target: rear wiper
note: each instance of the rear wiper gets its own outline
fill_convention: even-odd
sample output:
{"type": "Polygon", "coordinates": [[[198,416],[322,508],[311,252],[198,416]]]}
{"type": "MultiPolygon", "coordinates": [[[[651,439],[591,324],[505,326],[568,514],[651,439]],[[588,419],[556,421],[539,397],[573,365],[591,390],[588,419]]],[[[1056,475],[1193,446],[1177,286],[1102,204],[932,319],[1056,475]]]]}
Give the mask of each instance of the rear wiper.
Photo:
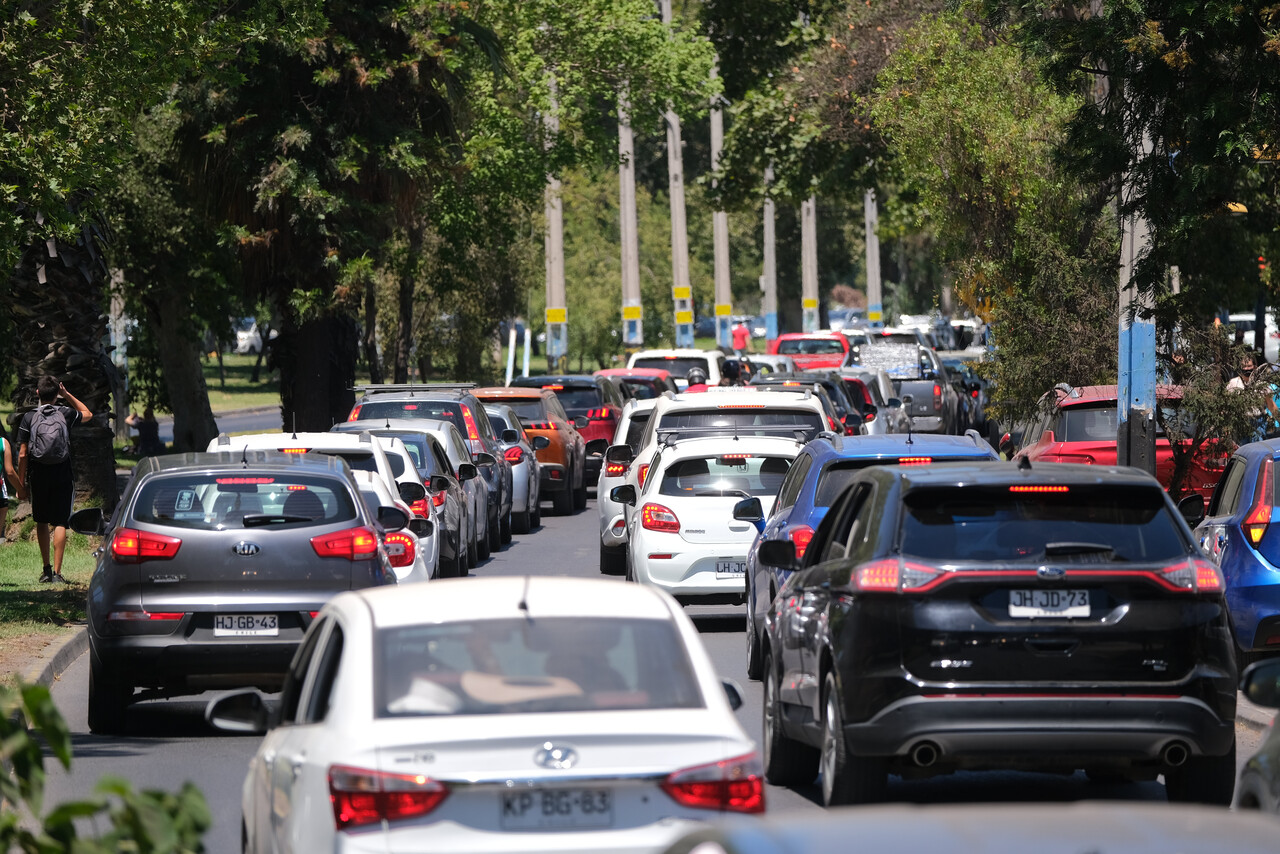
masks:
{"type": "Polygon", "coordinates": [[[247,514],[241,520],[244,527],[249,528],[263,526],[270,524],[279,524],[310,521],[315,521],[313,517],[309,516],[282,514],[267,514],[247,514]]]}
{"type": "Polygon", "coordinates": [[[1044,550],[1045,556],[1056,556],[1090,554],[1106,554],[1114,552],[1114,547],[1106,544],[1098,543],[1065,541],[1061,542],[1047,543],[1044,550]]]}

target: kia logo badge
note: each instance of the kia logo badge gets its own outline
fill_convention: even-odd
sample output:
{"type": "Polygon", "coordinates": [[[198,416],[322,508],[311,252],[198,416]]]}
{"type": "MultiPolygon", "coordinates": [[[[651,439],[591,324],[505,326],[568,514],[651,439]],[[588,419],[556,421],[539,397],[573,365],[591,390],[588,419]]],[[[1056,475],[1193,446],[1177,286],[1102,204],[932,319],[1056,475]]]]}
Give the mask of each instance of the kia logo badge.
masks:
{"type": "Polygon", "coordinates": [[[578,753],[572,747],[559,747],[551,742],[547,742],[534,752],[534,760],[537,765],[550,769],[563,770],[571,768],[578,763],[578,753]]]}
{"type": "Polygon", "coordinates": [[[260,550],[260,546],[258,544],[241,541],[231,547],[234,554],[241,556],[252,556],[258,554],[260,550]]]}
{"type": "Polygon", "coordinates": [[[1037,569],[1037,575],[1041,580],[1050,581],[1056,581],[1063,580],[1066,576],[1066,569],[1059,566],[1042,566],[1037,569]]]}

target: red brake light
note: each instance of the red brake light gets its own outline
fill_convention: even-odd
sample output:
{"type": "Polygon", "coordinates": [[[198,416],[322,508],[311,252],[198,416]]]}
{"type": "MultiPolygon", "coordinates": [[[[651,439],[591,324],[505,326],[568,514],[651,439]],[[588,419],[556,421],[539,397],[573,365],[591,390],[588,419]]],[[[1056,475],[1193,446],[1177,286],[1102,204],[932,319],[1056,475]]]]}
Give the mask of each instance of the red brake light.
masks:
{"type": "Polygon", "coordinates": [[[613,462],[607,462],[605,468],[605,473],[607,477],[615,477],[624,475],[628,468],[626,464],[613,462]]]}
{"type": "Polygon", "coordinates": [[[1065,485],[1015,485],[1008,488],[1011,493],[1050,493],[1059,494],[1069,492],[1069,487],[1065,485]]]}
{"type": "Polygon", "coordinates": [[[650,464],[642,464],[639,468],[638,477],[639,486],[643,486],[650,467],[650,464]]]}
{"type": "Polygon", "coordinates": [[[814,530],[808,526],[799,526],[791,531],[790,537],[795,547],[795,555],[797,560],[802,559],[814,535],[814,530]]]}
{"type": "Polygon", "coordinates": [[[541,388],[545,389],[554,391],[563,390],[564,386],[561,384],[553,384],[551,385],[545,385],[541,388]]]}
{"type": "Polygon", "coordinates": [[[764,813],[765,800],[763,766],[755,753],[675,772],[664,780],[661,787],[672,799],[683,806],[741,813],[764,813]]]}
{"type": "Polygon", "coordinates": [[[411,566],[416,559],[416,544],[414,538],[401,530],[387,534],[384,539],[385,547],[391,565],[396,567],[411,566]]]}
{"type": "Polygon", "coordinates": [[[419,405],[410,403],[412,404],[402,404],[402,410],[407,411],[416,411],[419,405]]]}
{"type": "Polygon", "coordinates": [[[442,490],[432,495],[432,504],[436,507],[440,507],[444,505],[447,497],[447,490],[442,490]]]}
{"type": "Polygon", "coordinates": [[[932,463],[932,457],[922,456],[915,457],[901,457],[898,461],[899,465],[924,465],[932,463]]]}
{"type": "Polygon", "coordinates": [[[147,560],[167,560],[173,558],[178,552],[182,543],[182,539],[155,533],[128,528],[119,528],[114,533],[110,547],[114,560],[118,563],[140,563],[147,560]]]}
{"type": "Polygon", "coordinates": [[[1224,588],[1224,581],[1218,567],[1207,561],[1197,557],[1162,568],[1159,574],[1160,580],[1173,589],[1188,592],[1221,592],[1224,588]]]}
{"type": "Polygon", "coordinates": [[[975,389],[971,391],[971,397],[975,399],[979,397],[979,391],[975,389]]]}
{"type": "Polygon", "coordinates": [[[336,828],[344,829],[423,816],[438,807],[448,794],[448,788],[443,784],[421,775],[405,775],[334,765],[327,772],[336,828]]]}
{"type": "Polygon", "coordinates": [[[351,560],[363,560],[371,558],[376,554],[378,546],[377,536],[371,529],[364,527],[356,527],[313,537],[310,541],[317,555],[321,557],[341,557],[351,560]]]}
{"type": "Polygon", "coordinates": [[[538,422],[529,422],[524,425],[527,430],[550,430],[554,429],[554,424],[548,421],[540,421],[538,422]]]}
{"type": "Polygon", "coordinates": [[[281,448],[281,452],[288,454],[303,454],[307,453],[311,449],[305,448],[281,448]]]}
{"type": "Polygon", "coordinates": [[[850,583],[856,589],[862,591],[901,592],[916,592],[925,590],[942,581],[944,577],[939,570],[925,565],[902,561],[897,558],[886,558],[863,564],[855,568],[851,576],[850,583]]]}
{"type": "Polygon", "coordinates": [[[1273,460],[1268,458],[1264,461],[1258,476],[1251,508],[1242,525],[1249,542],[1255,546],[1259,543],[1266,531],[1272,515],[1274,490],[1273,485],[1273,460]]]}
{"type": "Polygon", "coordinates": [[[297,484],[287,485],[286,490],[290,492],[298,492],[307,491],[308,488],[304,485],[297,484]]]}
{"type": "Polygon", "coordinates": [[[504,450],[504,457],[514,465],[522,463],[524,454],[523,449],[518,446],[513,446],[504,450]]]}
{"type": "Polygon", "coordinates": [[[347,421],[354,421],[358,420],[359,415],[362,408],[362,404],[355,406],[350,412],[347,421]]]}
{"type": "Polygon", "coordinates": [[[410,509],[414,516],[421,518],[430,518],[430,509],[426,498],[425,498],[410,503],[410,509]]]}
{"type": "Polygon", "coordinates": [[[665,506],[653,503],[647,503],[641,508],[642,525],[645,529],[662,532],[678,533],[680,529],[679,520],[671,510],[665,506]]]}
{"type": "Polygon", "coordinates": [[[275,477],[225,477],[221,478],[216,478],[216,483],[226,485],[248,485],[271,484],[275,482],[275,477]]]}

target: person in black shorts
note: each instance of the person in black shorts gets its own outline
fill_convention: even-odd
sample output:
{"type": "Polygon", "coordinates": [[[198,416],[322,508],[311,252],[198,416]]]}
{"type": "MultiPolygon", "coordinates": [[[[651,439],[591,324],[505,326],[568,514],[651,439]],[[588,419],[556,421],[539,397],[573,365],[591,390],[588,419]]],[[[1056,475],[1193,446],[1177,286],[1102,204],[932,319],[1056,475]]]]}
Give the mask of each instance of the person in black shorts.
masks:
{"type": "Polygon", "coordinates": [[[69,452],[69,434],[72,427],[93,416],[86,406],[68,392],[62,384],[46,375],[37,384],[38,408],[22,416],[18,432],[18,478],[20,483],[30,483],[30,498],[43,565],[40,582],[63,581],[61,573],[66,537],[66,527],[71,514],[74,495],[74,474],[69,452]],[[75,408],[56,405],[59,394],[75,408]],[[50,562],[51,529],[52,535],[53,558],[50,562]]]}

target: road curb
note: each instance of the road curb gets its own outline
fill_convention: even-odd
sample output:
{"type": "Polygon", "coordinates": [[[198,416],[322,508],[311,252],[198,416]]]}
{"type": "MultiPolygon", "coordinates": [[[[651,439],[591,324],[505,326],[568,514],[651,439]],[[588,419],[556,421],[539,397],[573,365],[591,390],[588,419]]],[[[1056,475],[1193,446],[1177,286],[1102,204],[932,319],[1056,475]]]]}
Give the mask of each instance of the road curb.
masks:
{"type": "Polygon", "coordinates": [[[49,686],[65,672],[75,660],[88,649],[88,637],[86,628],[81,628],[57,646],[46,649],[39,660],[24,671],[21,677],[25,683],[49,686]]]}

